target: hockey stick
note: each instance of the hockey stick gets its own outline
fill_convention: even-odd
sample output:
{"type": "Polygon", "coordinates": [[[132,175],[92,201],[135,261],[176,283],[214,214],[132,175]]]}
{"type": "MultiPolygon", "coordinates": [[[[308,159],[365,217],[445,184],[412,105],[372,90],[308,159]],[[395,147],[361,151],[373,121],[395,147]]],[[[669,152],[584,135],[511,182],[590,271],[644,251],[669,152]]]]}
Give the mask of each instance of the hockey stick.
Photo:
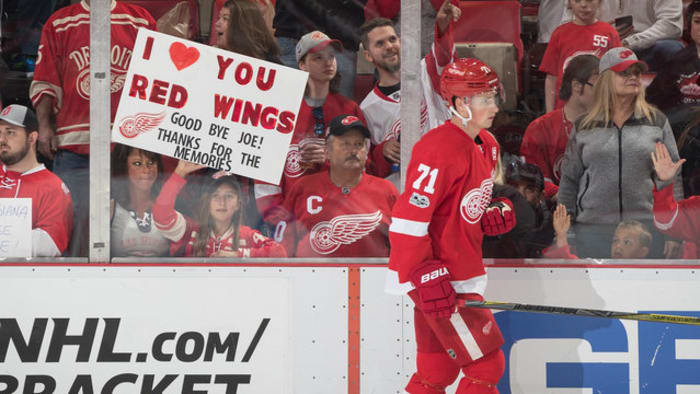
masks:
{"type": "Polygon", "coordinates": [[[665,323],[692,325],[700,325],[700,318],[692,316],[668,315],[664,314],[644,313],[632,313],[590,309],[564,307],[501,302],[460,300],[458,302],[458,307],[473,307],[489,309],[510,310],[525,312],[556,314],[562,314],[594,317],[631,320],[665,323]]]}

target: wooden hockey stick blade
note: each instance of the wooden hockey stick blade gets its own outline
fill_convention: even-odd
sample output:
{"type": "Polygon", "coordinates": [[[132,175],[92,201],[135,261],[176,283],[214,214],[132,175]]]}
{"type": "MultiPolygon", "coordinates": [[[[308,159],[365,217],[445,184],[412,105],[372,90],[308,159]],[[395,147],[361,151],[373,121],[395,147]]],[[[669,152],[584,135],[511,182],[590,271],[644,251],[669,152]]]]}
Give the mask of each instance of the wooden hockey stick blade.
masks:
{"type": "Polygon", "coordinates": [[[700,325],[700,318],[692,316],[671,315],[648,313],[632,313],[590,309],[537,305],[515,303],[482,301],[472,301],[459,299],[458,302],[458,307],[473,307],[491,309],[553,314],[562,314],[606,318],[645,321],[663,323],[694,325],[700,325]]]}

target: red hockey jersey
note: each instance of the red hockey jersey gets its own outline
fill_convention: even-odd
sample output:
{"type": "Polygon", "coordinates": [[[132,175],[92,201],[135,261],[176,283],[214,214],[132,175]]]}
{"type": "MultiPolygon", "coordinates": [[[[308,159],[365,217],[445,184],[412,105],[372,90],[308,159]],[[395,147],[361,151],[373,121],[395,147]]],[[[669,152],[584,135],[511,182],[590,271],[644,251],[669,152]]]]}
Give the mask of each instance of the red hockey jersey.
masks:
{"type": "Polygon", "coordinates": [[[299,257],[385,257],[389,255],[388,227],[391,222],[391,210],[398,196],[396,188],[388,181],[364,173],[358,185],[352,188],[341,188],[332,183],[328,170],[302,178],[291,190],[284,200],[284,206],[289,215],[288,220],[278,224],[275,239],[279,236],[290,254],[299,257]]]}
{"type": "Polygon", "coordinates": [[[6,170],[5,165],[0,166],[0,198],[32,198],[32,234],[33,256],[55,257],[61,255],[66,249],[70,240],[72,230],[73,208],[70,192],[60,178],[46,169],[43,164],[31,170],[21,173],[6,170]]]}
{"type": "Polygon", "coordinates": [[[405,190],[395,205],[390,229],[391,251],[387,281],[387,291],[393,293],[403,293],[411,290],[410,274],[416,266],[427,260],[439,260],[445,264],[452,276],[452,283],[457,293],[484,293],[486,281],[481,244],[483,237],[480,221],[483,213],[491,201],[494,175],[499,153],[498,145],[494,137],[486,130],[482,130],[475,140],[449,121],[425,134],[413,148],[411,161],[408,167],[405,190]]]}
{"type": "MultiPolygon", "coordinates": [[[[30,87],[30,96],[34,107],[46,95],[54,98],[54,111],[56,115],[56,132],[59,148],[69,150],[81,154],[89,153],[90,52],[90,15],[89,6],[84,1],[60,9],[51,16],[44,26],[42,33],[33,81],[30,87]]],[[[120,1],[112,1],[111,18],[111,75],[111,116],[113,121],[124,83],[138,29],[144,27],[155,31],[156,24],[152,16],[143,8],[120,1]]]]}
{"type": "Polygon", "coordinates": [[[564,154],[570,133],[573,129],[573,123],[567,119],[562,108],[548,113],[534,120],[526,129],[520,149],[521,154],[525,162],[537,165],[542,172],[545,180],[548,184],[546,189],[554,189],[554,193],[546,193],[548,196],[556,193],[556,189],[551,184],[558,186],[561,174],[562,165],[564,154]]]}
{"type": "Polygon", "coordinates": [[[317,121],[312,112],[312,108],[303,99],[300,109],[279,186],[256,180],[254,188],[257,207],[266,223],[277,224],[283,215],[280,209],[287,193],[302,176],[315,173],[323,169],[327,170],[327,165],[315,165],[311,168],[303,166],[301,162],[301,151],[300,146],[303,140],[310,138],[319,138],[324,139],[326,135],[326,128],[332,119],[340,115],[348,114],[357,116],[364,124],[365,121],[359,106],[353,101],[337,93],[330,93],[322,106],[323,110],[323,134],[319,136],[314,133],[317,121]]]}
{"type": "MultiPolygon", "coordinates": [[[[176,199],[179,192],[186,185],[186,180],[178,175],[173,173],[164,185],[153,206],[153,217],[155,225],[165,237],[171,241],[171,255],[175,255],[184,248],[184,256],[194,256],[194,244],[200,225],[194,220],[181,214],[174,209],[176,199]]],[[[259,232],[246,226],[240,226],[238,251],[241,257],[287,257],[286,251],[280,244],[264,236],[259,232]]],[[[233,251],[233,230],[231,229],[219,237],[211,233],[208,239],[206,250],[207,257],[220,251],[233,251]]]]}
{"type": "Polygon", "coordinates": [[[539,70],[546,73],[557,77],[556,92],[556,103],[555,108],[561,108],[564,104],[558,96],[564,71],[570,60],[579,55],[586,54],[594,55],[599,58],[610,49],[622,46],[617,30],[608,23],[598,21],[590,25],[578,25],[571,22],[559,26],[553,33],[545,51],[539,70]]]}
{"type": "Polygon", "coordinates": [[[654,190],[653,195],[653,216],[655,226],[664,233],[676,238],[682,239],[697,244],[700,240],[700,200],[700,196],[694,196],[678,201],[675,200],[673,194],[673,185],[670,184],[660,190],[654,190]]]}

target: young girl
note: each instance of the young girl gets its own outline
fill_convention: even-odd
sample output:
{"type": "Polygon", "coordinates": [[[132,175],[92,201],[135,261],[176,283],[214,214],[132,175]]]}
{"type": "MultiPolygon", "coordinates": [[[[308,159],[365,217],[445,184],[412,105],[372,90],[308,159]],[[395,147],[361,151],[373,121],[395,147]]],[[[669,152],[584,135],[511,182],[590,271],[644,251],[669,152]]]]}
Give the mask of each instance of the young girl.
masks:
{"type": "Polygon", "coordinates": [[[597,16],[601,0],[569,0],[569,5],[573,14],[573,21],[559,26],[553,33],[547,47],[539,69],[547,74],[545,82],[545,95],[546,113],[562,107],[564,103],[558,98],[563,73],[570,60],[579,55],[586,54],[592,54],[599,58],[611,48],[622,46],[619,35],[614,27],[607,23],[598,21],[597,16]]]}
{"type": "Polygon", "coordinates": [[[264,236],[259,232],[241,224],[242,218],[240,187],[234,176],[217,173],[212,176],[212,181],[205,189],[200,201],[197,221],[183,215],[174,209],[176,197],[186,183],[185,176],[205,166],[180,161],[172,175],[164,185],[153,207],[155,225],[171,243],[171,255],[181,254],[183,250],[185,256],[228,257],[286,257],[286,252],[281,245],[264,236]]]}

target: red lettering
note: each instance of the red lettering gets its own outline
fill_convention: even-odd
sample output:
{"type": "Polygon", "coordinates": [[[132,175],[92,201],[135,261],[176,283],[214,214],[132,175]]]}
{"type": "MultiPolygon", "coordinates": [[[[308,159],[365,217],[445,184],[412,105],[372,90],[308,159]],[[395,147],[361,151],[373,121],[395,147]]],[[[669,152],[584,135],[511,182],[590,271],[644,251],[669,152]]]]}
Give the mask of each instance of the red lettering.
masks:
{"type": "Polygon", "coordinates": [[[252,77],[252,67],[248,62],[243,62],[238,65],[235,72],[235,78],[236,82],[240,85],[246,85],[251,81],[252,77]],[[245,75],[242,74],[245,72],[245,75]]]}
{"type": "Polygon", "coordinates": [[[143,56],[143,59],[148,60],[150,59],[152,49],[154,40],[153,37],[149,36],[146,40],[146,43],[143,56]]]}
{"type": "Polygon", "coordinates": [[[219,94],[215,94],[214,111],[214,116],[220,118],[225,119],[235,99],[224,96],[220,96],[219,94]]]}
{"type": "Polygon", "coordinates": [[[273,85],[276,73],[276,70],[274,69],[269,70],[269,72],[267,76],[267,80],[263,80],[265,71],[265,67],[259,67],[258,71],[257,80],[257,85],[260,90],[265,91],[269,90],[273,85]]]}
{"type": "Polygon", "coordinates": [[[138,94],[138,98],[145,100],[147,95],[146,94],[146,89],[148,85],[148,79],[142,75],[134,74],[129,92],[129,96],[134,97],[138,94]]]}
{"type": "Polygon", "coordinates": [[[264,108],[261,115],[261,121],[260,123],[263,128],[270,130],[274,129],[276,124],[277,120],[278,109],[274,107],[270,106],[264,108]]]}
{"type": "Polygon", "coordinates": [[[225,59],[220,55],[219,56],[218,54],[217,59],[219,66],[219,70],[217,78],[221,80],[223,80],[226,70],[232,63],[233,59],[229,58],[225,59]]]}
{"type": "Polygon", "coordinates": [[[235,122],[239,122],[242,107],[243,103],[243,100],[239,99],[238,98],[234,104],[234,109],[231,118],[231,120],[235,122]]]}
{"type": "Polygon", "coordinates": [[[167,94],[167,90],[169,83],[162,81],[158,80],[154,80],[150,96],[149,101],[160,104],[164,104],[166,100],[165,99],[165,95],[167,94]]]}
{"type": "Polygon", "coordinates": [[[262,105],[258,103],[254,105],[250,102],[246,101],[244,107],[241,123],[246,124],[250,124],[255,127],[257,127],[259,122],[262,105]]]}
{"type": "Polygon", "coordinates": [[[167,106],[174,108],[180,108],[184,107],[187,101],[188,97],[188,93],[186,89],[181,85],[173,84],[172,87],[167,106]]]}
{"type": "Polygon", "coordinates": [[[283,134],[286,134],[292,132],[294,128],[295,114],[289,111],[283,111],[279,116],[279,121],[276,130],[283,134]]]}

